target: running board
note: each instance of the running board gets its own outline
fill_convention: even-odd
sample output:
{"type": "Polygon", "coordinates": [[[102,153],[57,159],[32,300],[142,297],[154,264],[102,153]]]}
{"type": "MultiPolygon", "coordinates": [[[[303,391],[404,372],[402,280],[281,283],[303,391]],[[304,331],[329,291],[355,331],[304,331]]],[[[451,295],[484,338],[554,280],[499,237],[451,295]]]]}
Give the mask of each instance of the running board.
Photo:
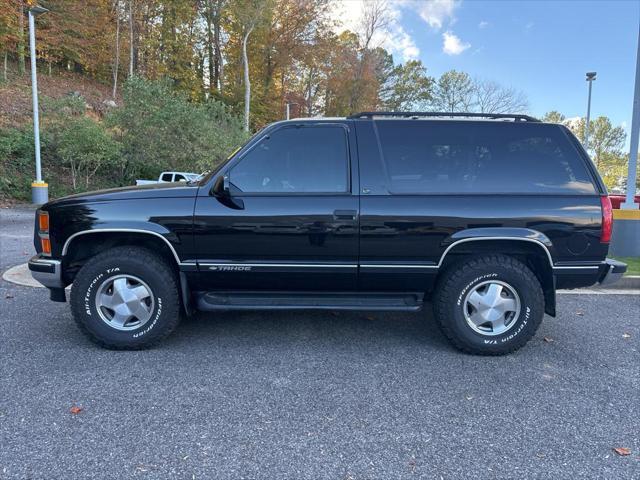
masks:
{"type": "Polygon", "coordinates": [[[413,293],[337,293],[277,292],[268,293],[260,292],[194,292],[197,309],[201,311],[234,310],[291,310],[310,309],[333,310],[365,310],[388,311],[418,311],[422,309],[423,303],[423,294],[413,293]]]}

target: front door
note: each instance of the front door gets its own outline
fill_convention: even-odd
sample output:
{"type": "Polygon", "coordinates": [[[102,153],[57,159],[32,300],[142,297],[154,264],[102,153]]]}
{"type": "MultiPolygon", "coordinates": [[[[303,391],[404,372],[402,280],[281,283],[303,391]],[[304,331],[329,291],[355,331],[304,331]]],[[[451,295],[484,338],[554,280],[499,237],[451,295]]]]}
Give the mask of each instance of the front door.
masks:
{"type": "Polygon", "coordinates": [[[210,194],[215,178],[206,188],[202,188],[197,200],[194,219],[194,230],[199,269],[203,282],[208,290],[291,291],[335,291],[356,290],[358,266],[358,202],[357,169],[351,164],[350,133],[346,123],[302,123],[286,124],[269,128],[217,174],[227,177],[230,198],[225,200],[210,194]]]}

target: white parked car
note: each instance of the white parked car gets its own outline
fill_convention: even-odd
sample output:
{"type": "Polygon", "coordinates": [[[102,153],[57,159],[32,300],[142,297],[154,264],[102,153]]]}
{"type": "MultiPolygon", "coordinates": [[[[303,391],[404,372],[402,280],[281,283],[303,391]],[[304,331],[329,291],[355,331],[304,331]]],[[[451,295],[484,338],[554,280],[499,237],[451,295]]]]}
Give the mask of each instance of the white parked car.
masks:
{"type": "Polygon", "coordinates": [[[159,183],[166,183],[184,181],[184,182],[197,180],[202,176],[199,174],[187,172],[166,171],[160,174],[158,180],[136,180],[136,185],[143,185],[159,183]]]}

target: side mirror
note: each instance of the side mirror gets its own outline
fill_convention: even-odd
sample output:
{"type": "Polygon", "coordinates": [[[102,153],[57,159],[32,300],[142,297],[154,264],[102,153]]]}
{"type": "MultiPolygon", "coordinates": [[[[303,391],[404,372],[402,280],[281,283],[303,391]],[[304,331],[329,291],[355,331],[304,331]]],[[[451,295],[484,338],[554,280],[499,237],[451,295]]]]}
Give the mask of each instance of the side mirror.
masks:
{"type": "Polygon", "coordinates": [[[229,180],[228,175],[220,175],[216,180],[213,187],[212,192],[214,196],[221,198],[230,198],[230,191],[229,180]]]}

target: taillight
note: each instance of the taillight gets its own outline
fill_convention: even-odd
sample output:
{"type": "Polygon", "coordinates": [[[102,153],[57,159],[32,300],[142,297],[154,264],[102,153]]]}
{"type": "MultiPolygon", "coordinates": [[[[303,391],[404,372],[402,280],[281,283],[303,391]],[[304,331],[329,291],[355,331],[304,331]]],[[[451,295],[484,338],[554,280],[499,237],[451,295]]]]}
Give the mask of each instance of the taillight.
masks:
{"type": "Polygon", "coordinates": [[[604,195],[605,196],[601,196],[602,218],[601,243],[609,243],[611,239],[612,230],[613,222],[613,216],[611,200],[608,196],[604,195]]]}
{"type": "Polygon", "coordinates": [[[49,237],[49,217],[48,212],[40,211],[38,213],[38,236],[40,237],[41,251],[42,255],[51,256],[51,245],[49,237]]]}

